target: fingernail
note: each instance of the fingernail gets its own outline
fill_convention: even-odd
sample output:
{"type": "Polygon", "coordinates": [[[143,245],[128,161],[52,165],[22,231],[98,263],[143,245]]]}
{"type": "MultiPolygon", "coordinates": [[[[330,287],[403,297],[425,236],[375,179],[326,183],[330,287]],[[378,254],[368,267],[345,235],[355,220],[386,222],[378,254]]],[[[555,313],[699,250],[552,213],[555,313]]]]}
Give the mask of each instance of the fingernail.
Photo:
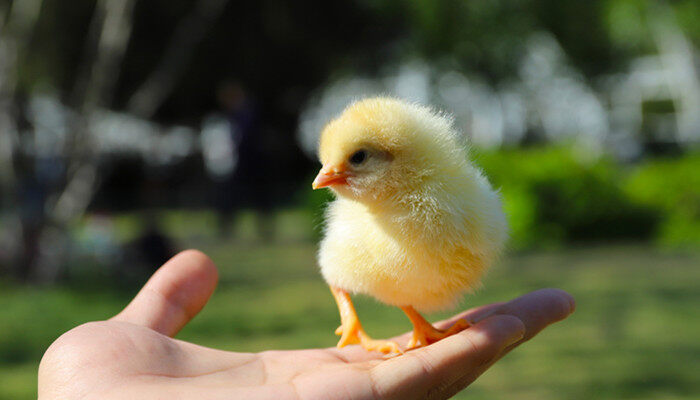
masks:
{"type": "Polygon", "coordinates": [[[524,337],[524,333],[525,332],[521,331],[519,332],[518,332],[510,338],[509,339],[506,346],[504,347],[509,347],[521,341],[524,337]]]}
{"type": "Polygon", "coordinates": [[[519,342],[524,337],[526,328],[523,322],[518,317],[508,314],[499,314],[501,315],[492,316],[493,322],[496,324],[494,328],[506,337],[499,340],[503,344],[503,348],[506,348],[519,342]]]}
{"type": "Polygon", "coordinates": [[[524,323],[518,318],[514,316],[508,315],[517,321],[518,327],[512,330],[512,334],[505,343],[507,343],[505,347],[509,347],[521,341],[524,337],[526,329],[524,323]]]}

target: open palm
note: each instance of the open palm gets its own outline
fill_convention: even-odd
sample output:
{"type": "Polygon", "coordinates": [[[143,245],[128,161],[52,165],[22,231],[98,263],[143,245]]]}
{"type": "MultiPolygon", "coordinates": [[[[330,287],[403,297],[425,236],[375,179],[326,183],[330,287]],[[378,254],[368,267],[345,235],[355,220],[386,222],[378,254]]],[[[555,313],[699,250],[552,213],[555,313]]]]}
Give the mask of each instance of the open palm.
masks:
{"type": "MultiPolygon", "coordinates": [[[[216,286],[217,273],[212,261],[202,253],[190,250],[179,254],[159,269],[134,299],[121,313],[109,320],[84,324],[67,332],[53,343],[43,357],[39,370],[39,399],[85,398],[116,399],[332,399],[397,399],[448,398],[464,388],[506,353],[550,324],[567,317],[574,309],[573,299],[567,293],[554,289],[539,290],[507,303],[492,304],[468,311],[442,324],[446,326],[458,318],[465,318],[475,323],[471,328],[432,345],[390,358],[377,353],[369,353],[358,347],[243,353],[216,350],[171,338],[201,310],[216,286]]],[[[408,333],[398,341],[405,344],[408,333]]]]}

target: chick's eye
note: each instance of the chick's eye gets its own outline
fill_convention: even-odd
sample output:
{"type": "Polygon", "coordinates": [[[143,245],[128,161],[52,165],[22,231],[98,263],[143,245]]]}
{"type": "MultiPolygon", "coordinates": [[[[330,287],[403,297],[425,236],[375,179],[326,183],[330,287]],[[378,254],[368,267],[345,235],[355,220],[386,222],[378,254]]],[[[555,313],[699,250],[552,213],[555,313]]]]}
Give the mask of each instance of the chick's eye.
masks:
{"type": "Polygon", "coordinates": [[[359,165],[363,163],[366,159],[368,154],[366,150],[360,150],[354,153],[353,153],[349,160],[351,164],[355,165],[359,165]]]}

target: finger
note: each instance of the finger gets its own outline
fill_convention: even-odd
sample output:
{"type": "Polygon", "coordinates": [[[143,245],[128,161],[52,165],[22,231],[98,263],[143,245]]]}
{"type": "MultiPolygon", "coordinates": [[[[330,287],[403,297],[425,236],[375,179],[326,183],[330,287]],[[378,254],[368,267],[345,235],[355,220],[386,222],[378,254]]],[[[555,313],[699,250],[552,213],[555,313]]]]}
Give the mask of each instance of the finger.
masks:
{"type": "Polygon", "coordinates": [[[527,294],[502,305],[481,316],[481,318],[491,318],[497,315],[508,315],[515,316],[523,322],[525,327],[525,332],[522,339],[508,346],[497,356],[487,363],[466,374],[443,391],[444,398],[449,398],[463,389],[477,378],[493,364],[506,354],[524,342],[530,339],[549,325],[566,318],[575,311],[575,302],[572,296],[564,291],[557,289],[544,289],[527,294]]]}
{"type": "Polygon", "coordinates": [[[127,307],[112,319],[144,326],[166,335],[173,336],[202,309],[215,289],[218,279],[218,273],[211,259],[197,250],[187,250],[176,255],[162,266],[148,281],[127,307]]]}
{"type": "Polygon", "coordinates": [[[418,398],[431,398],[442,393],[465,375],[469,371],[473,371],[495,359],[505,348],[521,339],[525,332],[525,326],[518,318],[506,315],[496,315],[480,322],[466,330],[442,340],[432,345],[409,352],[401,356],[376,365],[371,371],[378,397],[391,399],[418,398]]]}
{"type": "Polygon", "coordinates": [[[475,322],[493,315],[511,315],[520,319],[526,325],[526,331],[523,341],[529,340],[547,326],[553,323],[564,319],[574,312],[575,308],[575,301],[571,295],[564,291],[559,289],[542,289],[537,291],[529,293],[495,308],[473,320],[475,322]]]}

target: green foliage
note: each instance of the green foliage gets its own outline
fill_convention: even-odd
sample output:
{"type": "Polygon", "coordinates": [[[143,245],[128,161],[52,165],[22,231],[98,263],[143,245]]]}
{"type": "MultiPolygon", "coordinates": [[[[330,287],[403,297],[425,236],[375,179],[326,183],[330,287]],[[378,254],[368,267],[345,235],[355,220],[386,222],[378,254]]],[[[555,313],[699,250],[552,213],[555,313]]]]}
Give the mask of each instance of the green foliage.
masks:
{"type": "Polygon", "coordinates": [[[593,162],[578,161],[571,148],[559,147],[544,147],[476,154],[475,159],[502,194],[512,231],[512,245],[517,248],[537,246],[548,246],[581,241],[616,239],[649,239],[653,233],[658,219],[658,212],[652,208],[636,203],[623,192],[620,186],[621,173],[612,161],[605,159],[593,162]]]}
{"type": "Polygon", "coordinates": [[[695,152],[678,158],[651,160],[638,167],[625,182],[624,189],[627,195],[638,203],[660,210],[663,214],[663,218],[656,235],[657,240],[664,245],[700,245],[700,152],[695,152]]]}

